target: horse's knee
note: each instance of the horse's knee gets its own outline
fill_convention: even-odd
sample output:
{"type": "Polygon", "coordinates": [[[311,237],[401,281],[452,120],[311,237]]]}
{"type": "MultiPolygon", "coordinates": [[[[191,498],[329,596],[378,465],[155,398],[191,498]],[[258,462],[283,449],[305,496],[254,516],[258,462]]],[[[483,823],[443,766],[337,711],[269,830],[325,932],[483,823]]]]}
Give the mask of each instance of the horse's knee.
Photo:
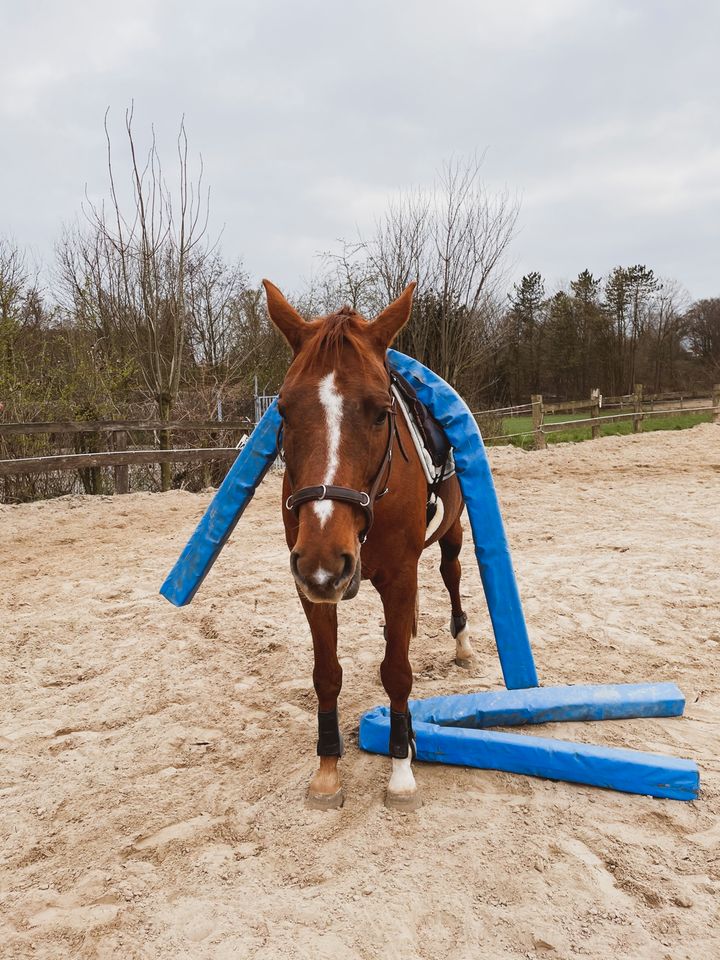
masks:
{"type": "Polygon", "coordinates": [[[413,681],[412,670],[408,659],[404,664],[398,664],[397,660],[390,661],[387,656],[380,665],[381,681],[394,709],[401,711],[405,710],[407,702],[412,690],[413,681]]]}

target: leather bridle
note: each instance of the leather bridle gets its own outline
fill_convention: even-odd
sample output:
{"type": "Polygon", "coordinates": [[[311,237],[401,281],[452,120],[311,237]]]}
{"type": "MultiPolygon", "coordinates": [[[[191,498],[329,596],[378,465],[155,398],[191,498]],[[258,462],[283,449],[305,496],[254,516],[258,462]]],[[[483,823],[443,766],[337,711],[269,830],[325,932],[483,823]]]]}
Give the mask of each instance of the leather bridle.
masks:
{"type": "MultiPolygon", "coordinates": [[[[290,494],[286,501],[285,508],[292,511],[297,515],[300,506],[306,503],[328,500],[343,502],[359,507],[365,514],[365,525],[359,536],[360,544],[364,543],[373,524],[375,501],[385,495],[388,491],[387,484],[391,470],[394,438],[397,431],[395,398],[391,394],[391,405],[388,411],[388,436],[384,455],[367,492],[341,486],[320,484],[304,487],[290,494]]],[[[282,452],[283,423],[278,433],[278,451],[282,452]]],[[[289,471],[287,471],[291,486],[293,485],[289,471]]]]}

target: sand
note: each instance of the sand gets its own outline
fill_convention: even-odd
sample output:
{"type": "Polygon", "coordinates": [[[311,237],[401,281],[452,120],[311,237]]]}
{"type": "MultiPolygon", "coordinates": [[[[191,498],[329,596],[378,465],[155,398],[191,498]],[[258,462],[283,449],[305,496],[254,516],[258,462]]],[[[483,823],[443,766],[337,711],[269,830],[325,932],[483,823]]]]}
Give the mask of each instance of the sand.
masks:
{"type": "MultiPolygon", "coordinates": [[[[302,800],[314,765],[315,710],[308,629],[291,582],[279,516],[280,477],[266,480],[193,604],[177,611],[156,593],[212,493],[68,498],[0,509],[2,707],[0,713],[0,956],[16,958],[368,958],[490,958],[720,958],[720,614],[720,427],[704,424],[691,430],[611,438],[528,453],[506,447],[490,453],[542,682],[676,681],[688,698],[685,718],[553,725],[551,735],[696,758],[703,787],[697,802],[660,800],[506,774],[432,765],[415,765],[425,804],[417,814],[391,813],[382,806],[390,761],[357,750],[357,722],[362,711],[385,700],[377,669],[382,655],[382,611],[369,584],[341,608],[342,720],[348,750],[341,768],[347,799],[342,811],[306,811],[302,800]]],[[[436,547],[422,561],[420,631],[412,650],[417,697],[498,687],[500,674],[474,559],[466,544],[464,591],[477,653],[469,673],[455,666],[436,547]]]]}

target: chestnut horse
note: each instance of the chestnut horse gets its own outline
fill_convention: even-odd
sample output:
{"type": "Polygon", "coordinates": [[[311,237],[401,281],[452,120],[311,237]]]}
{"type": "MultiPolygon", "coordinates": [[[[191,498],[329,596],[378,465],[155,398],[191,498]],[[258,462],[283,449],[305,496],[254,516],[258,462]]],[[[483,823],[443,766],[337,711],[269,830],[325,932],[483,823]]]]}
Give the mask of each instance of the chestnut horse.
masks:
{"type": "Polygon", "coordinates": [[[426,539],[428,484],[403,416],[398,417],[385,352],[411,315],[413,283],[371,323],[346,306],[336,313],[306,322],[273,284],[265,280],[269,314],[292,348],[294,357],[279,394],[278,407],[282,420],[281,440],[286,464],[283,486],[283,517],[292,573],[312,634],[314,654],[313,680],[318,702],[318,769],[309,786],[307,805],[328,810],[344,803],[337,763],[344,749],[336,710],[343,677],[337,654],[337,602],[356,595],[361,579],[369,579],[381,596],[385,618],[385,654],[379,672],[391,706],[390,747],[393,768],[386,793],[386,805],[412,811],[421,803],[411,766],[414,743],[408,703],[413,681],[408,648],[417,628],[419,555],[436,540],[441,546],[440,570],[451,600],[451,632],[456,641],[456,661],[466,666],[472,654],[460,593],[462,529],[460,517],[464,504],[456,475],[442,482],[438,492],[444,508],[441,525],[426,539]]]}

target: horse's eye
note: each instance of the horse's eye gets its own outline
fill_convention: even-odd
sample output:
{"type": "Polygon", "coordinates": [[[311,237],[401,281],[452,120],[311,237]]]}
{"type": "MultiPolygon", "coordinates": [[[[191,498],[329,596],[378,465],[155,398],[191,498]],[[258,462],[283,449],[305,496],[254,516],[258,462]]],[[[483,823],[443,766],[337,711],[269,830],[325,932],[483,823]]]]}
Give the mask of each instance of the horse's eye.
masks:
{"type": "Polygon", "coordinates": [[[378,415],[374,421],[376,425],[383,425],[386,421],[388,416],[388,412],[386,410],[382,410],[378,415]]]}

